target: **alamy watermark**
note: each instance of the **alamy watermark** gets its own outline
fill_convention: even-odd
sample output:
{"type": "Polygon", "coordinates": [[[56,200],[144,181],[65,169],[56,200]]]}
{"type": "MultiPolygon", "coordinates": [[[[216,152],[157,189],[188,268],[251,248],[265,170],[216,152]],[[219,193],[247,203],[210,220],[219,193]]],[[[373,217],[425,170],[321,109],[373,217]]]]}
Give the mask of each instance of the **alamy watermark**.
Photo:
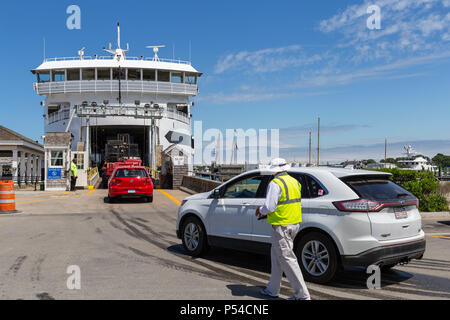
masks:
{"type": "Polygon", "coordinates": [[[70,275],[66,281],[66,285],[69,290],[81,290],[81,270],[79,266],[75,265],[71,265],[67,267],[66,272],[66,273],[70,275]]]}
{"type": "Polygon", "coordinates": [[[227,129],[223,132],[216,128],[211,128],[204,131],[202,121],[195,121],[193,133],[195,143],[194,148],[194,164],[197,165],[211,164],[213,162],[220,164],[242,164],[246,163],[250,164],[269,163],[271,159],[279,157],[279,129],[257,129],[251,128],[246,130],[242,129],[227,129]]]}
{"type": "Polygon", "coordinates": [[[81,10],[79,6],[75,5],[71,5],[67,7],[66,12],[66,13],[70,15],[67,19],[66,21],[66,25],[69,30],[73,30],[75,29],[80,30],[81,28],[81,10]]]}
{"type": "Polygon", "coordinates": [[[366,273],[370,275],[366,282],[367,287],[369,290],[380,289],[381,289],[381,274],[380,267],[377,265],[371,265],[367,268],[366,273]]]}
{"type": "Polygon", "coordinates": [[[367,14],[371,14],[369,18],[367,19],[366,24],[368,29],[371,30],[380,30],[381,28],[381,8],[377,5],[371,5],[367,8],[366,12],[367,14]]]}

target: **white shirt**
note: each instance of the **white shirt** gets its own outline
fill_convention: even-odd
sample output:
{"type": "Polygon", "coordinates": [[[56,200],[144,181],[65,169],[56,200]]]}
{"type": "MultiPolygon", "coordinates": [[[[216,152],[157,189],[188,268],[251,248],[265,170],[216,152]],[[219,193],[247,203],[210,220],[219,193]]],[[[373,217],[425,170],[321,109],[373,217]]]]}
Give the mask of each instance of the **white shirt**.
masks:
{"type": "Polygon", "coordinates": [[[279,199],[282,195],[282,191],[278,184],[273,181],[271,181],[268,186],[267,193],[264,205],[260,208],[260,212],[262,215],[266,215],[275,211],[277,207],[279,199]]]}

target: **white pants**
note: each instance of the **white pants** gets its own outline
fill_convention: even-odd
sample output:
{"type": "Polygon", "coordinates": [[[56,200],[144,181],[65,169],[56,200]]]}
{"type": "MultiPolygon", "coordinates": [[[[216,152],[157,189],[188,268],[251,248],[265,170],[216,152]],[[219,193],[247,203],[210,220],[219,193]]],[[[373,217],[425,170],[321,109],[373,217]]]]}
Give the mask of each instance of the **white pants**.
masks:
{"type": "Polygon", "coordinates": [[[298,299],[310,300],[310,295],[307,288],[296,256],[293,250],[293,242],[299,230],[299,224],[293,225],[273,225],[271,235],[272,239],[271,256],[271,275],[267,290],[274,295],[279,295],[283,272],[289,281],[291,286],[294,291],[294,297],[298,299]]]}

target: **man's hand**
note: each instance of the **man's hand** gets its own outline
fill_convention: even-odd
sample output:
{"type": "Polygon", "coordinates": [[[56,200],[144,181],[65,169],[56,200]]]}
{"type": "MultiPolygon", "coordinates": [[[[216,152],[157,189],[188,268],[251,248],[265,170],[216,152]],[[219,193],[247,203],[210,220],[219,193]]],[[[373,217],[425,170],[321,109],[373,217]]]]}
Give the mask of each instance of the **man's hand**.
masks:
{"type": "Polygon", "coordinates": [[[256,210],[255,216],[260,217],[261,215],[260,209],[259,206],[256,210]]]}

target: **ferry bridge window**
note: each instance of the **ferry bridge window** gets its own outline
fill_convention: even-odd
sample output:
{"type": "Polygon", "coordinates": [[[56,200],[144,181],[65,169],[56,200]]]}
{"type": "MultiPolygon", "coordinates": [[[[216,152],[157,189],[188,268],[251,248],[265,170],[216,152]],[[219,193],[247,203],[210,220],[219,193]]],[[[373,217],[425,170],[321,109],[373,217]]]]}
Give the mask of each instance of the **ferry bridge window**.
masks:
{"type": "Polygon", "coordinates": [[[95,80],[95,69],[82,69],[82,80],[95,80]]]}
{"type": "Polygon", "coordinates": [[[168,71],[164,71],[158,70],[158,78],[157,78],[159,82],[170,82],[170,72],[168,71]]]}
{"type": "Polygon", "coordinates": [[[80,69],[67,69],[67,80],[70,81],[76,81],[80,80],[80,69]]]}
{"type": "Polygon", "coordinates": [[[118,68],[114,69],[113,70],[113,78],[114,80],[118,80],[120,78],[121,80],[125,80],[125,74],[126,74],[124,69],[118,68]]]}
{"type": "Polygon", "coordinates": [[[63,70],[54,70],[52,73],[52,81],[65,81],[65,71],[63,70]]]}
{"type": "Polygon", "coordinates": [[[155,74],[155,70],[149,69],[144,69],[143,72],[143,80],[150,81],[155,81],[156,79],[155,74]]]}
{"type": "Polygon", "coordinates": [[[181,72],[172,72],[171,77],[171,82],[177,83],[181,83],[185,82],[182,80],[184,80],[183,73],[181,72]]]}
{"type": "Polygon", "coordinates": [[[110,69],[108,69],[102,68],[104,69],[97,69],[97,79],[100,80],[110,80],[111,78],[111,74],[110,69]]]}
{"type": "Polygon", "coordinates": [[[197,76],[195,74],[191,73],[186,73],[185,76],[185,83],[188,84],[196,84],[197,82],[197,76]]]}
{"type": "Polygon", "coordinates": [[[140,80],[141,78],[141,70],[139,69],[128,69],[128,80],[140,80]]]}
{"type": "Polygon", "coordinates": [[[38,82],[41,83],[46,82],[50,82],[50,72],[48,71],[41,71],[37,74],[38,78],[38,82]]]}

